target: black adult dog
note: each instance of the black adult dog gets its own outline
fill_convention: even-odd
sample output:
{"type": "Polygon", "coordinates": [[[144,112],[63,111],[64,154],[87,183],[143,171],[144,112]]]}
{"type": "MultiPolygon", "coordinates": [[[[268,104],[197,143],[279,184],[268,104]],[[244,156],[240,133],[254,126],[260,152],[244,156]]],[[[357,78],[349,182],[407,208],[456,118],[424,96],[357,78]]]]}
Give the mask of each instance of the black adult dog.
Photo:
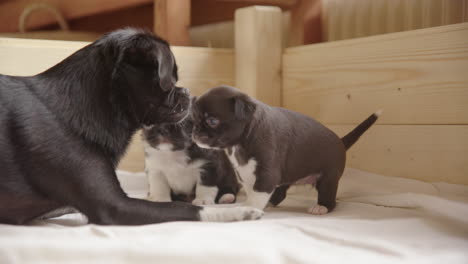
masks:
{"type": "Polygon", "coordinates": [[[259,218],[261,211],[246,207],[230,208],[203,208],[184,203],[158,203],[129,198],[121,188],[114,171],[133,134],[142,126],[168,122],[178,122],[186,117],[190,103],[188,90],[174,86],[177,80],[177,65],[168,45],[165,41],[149,33],[131,29],[125,29],[110,33],[73,54],[55,66],[38,75],[30,77],[20,77],[0,75],[0,223],[23,224],[63,207],[73,207],[86,215],[91,223],[102,224],[135,225],[180,220],[228,221],[259,218]]]}

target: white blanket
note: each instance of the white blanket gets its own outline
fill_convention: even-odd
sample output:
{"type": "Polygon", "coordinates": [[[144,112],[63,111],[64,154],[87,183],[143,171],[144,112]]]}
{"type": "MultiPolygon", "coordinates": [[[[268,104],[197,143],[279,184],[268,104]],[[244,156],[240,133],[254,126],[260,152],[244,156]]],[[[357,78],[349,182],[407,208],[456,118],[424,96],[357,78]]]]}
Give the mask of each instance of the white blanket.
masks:
{"type": "MultiPolygon", "coordinates": [[[[309,186],[298,186],[291,189],[286,200],[277,208],[268,208],[263,220],[232,223],[211,223],[179,222],[133,227],[87,225],[81,215],[75,214],[40,222],[30,226],[18,226],[0,225],[0,263],[204,263],[237,263],[437,263],[447,264],[468,263],[468,186],[439,183],[426,183],[418,181],[377,175],[348,168],[340,183],[337,206],[334,212],[321,216],[309,215],[303,212],[316,200],[316,192],[309,186]]],[[[147,186],[143,174],[118,173],[124,188],[131,196],[142,197],[146,192],[147,186]]]]}

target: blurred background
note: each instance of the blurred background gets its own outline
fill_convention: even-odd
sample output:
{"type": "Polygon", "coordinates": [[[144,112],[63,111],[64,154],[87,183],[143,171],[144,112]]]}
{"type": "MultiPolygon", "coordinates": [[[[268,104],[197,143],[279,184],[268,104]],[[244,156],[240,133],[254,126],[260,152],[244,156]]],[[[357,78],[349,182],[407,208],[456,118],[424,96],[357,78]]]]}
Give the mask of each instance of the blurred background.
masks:
{"type": "Polygon", "coordinates": [[[126,26],[145,28],[155,32],[169,41],[172,45],[229,48],[234,47],[234,15],[236,9],[252,5],[270,5],[280,7],[283,11],[283,43],[284,47],[353,38],[464,22],[468,21],[468,0],[44,0],[40,1],[30,0],[0,0],[0,36],[27,38],[92,41],[99,37],[102,33],[126,26]]]}

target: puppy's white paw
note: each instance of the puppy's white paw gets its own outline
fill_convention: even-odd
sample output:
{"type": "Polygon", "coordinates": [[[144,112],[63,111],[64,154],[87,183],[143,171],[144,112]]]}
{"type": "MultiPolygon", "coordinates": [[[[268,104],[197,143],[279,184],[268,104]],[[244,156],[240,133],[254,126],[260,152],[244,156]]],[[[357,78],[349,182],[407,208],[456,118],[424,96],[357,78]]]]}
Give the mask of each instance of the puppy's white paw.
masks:
{"type": "Polygon", "coordinates": [[[200,221],[215,222],[227,222],[247,220],[255,220],[261,218],[264,214],[262,210],[250,207],[237,207],[229,208],[209,207],[205,207],[199,211],[200,221]]]}
{"type": "Polygon", "coordinates": [[[327,213],[328,213],[328,209],[324,206],[322,206],[320,205],[316,204],[309,208],[307,212],[314,215],[323,215],[327,213]]]}
{"type": "Polygon", "coordinates": [[[192,201],[193,206],[194,205],[199,205],[197,206],[206,205],[211,205],[215,203],[214,200],[199,198],[197,198],[192,201]]]}
{"type": "Polygon", "coordinates": [[[220,198],[218,202],[220,204],[229,204],[234,203],[235,199],[236,198],[234,194],[230,193],[225,193],[227,194],[223,194],[220,198]]]}

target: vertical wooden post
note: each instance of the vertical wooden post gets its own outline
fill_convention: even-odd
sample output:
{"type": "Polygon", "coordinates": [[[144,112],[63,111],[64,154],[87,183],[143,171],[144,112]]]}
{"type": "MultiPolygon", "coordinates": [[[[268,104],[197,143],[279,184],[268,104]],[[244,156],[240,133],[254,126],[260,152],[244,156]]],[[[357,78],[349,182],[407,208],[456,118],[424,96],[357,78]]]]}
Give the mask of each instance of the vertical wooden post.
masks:
{"type": "Polygon", "coordinates": [[[168,41],[171,45],[184,46],[190,46],[190,41],[189,34],[191,7],[191,0],[154,0],[154,32],[168,41]]]}
{"type": "Polygon", "coordinates": [[[288,46],[298,46],[306,44],[317,43],[321,41],[322,37],[322,28],[321,21],[322,5],[321,7],[322,1],[320,0],[298,0],[298,2],[292,7],[291,12],[291,19],[289,29],[288,46]]]}
{"type": "Polygon", "coordinates": [[[281,69],[282,47],[282,20],[281,9],[277,7],[261,6],[253,6],[236,10],[235,15],[235,52],[236,86],[251,96],[271,105],[277,106],[281,106],[281,69]]]}

